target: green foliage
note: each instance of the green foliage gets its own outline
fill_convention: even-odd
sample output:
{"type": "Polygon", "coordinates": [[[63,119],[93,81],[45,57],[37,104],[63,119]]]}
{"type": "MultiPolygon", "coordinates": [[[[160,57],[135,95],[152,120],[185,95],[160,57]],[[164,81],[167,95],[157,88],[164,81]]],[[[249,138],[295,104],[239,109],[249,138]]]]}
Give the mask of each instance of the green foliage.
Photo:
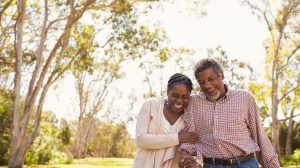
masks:
{"type": "MultiPolygon", "coordinates": [[[[114,15],[110,17],[105,20],[106,24],[111,25],[112,29],[111,34],[110,32],[109,39],[110,39],[104,49],[105,55],[109,57],[115,57],[116,60],[122,60],[135,59],[143,57],[148,54],[153,54],[157,56],[159,55],[160,51],[167,38],[164,31],[158,28],[152,30],[148,26],[142,25],[137,24],[137,13],[134,12],[136,11],[132,11],[128,13],[124,13],[121,15],[114,15]]],[[[162,53],[165,54],[167,50],[163,50],[162,53]]]]}
{"type": "Polygon", "coordinates": [[[300,121],[299,121],[295,123],[294,126],[292,134],[292,150],[300,149],[300,121]]]}
{"type": "Polygon", "coordinates": [[[296,166],[300,165],[300,148],[295,150],[293,155],[289,156],[284,156],[280,158],[280,162],[284,165],[298,165],[296,166]]]}
{"type": "Polygon", "coordinates": [[[267,89],[265,84],[263,83],[258,83],[253,82],[249,83],[249,89],[250,91],[254,96],[260,110],[260,116],[262,117],[263,121],[269,116],[268,111],[269,111],[269,107],[267,102],[267,98],[269,97],[265,96],[270,94],[267,89]]]}
{"type": "MultiPolygon", "coordinates": [[[[292,150],[295,150],[300,149],[300,122],[295,122],[293,128],[292,132],[292,136],[290,138],[292,139],[291,144],[292,142],[292,150]]],[[[287,127],[284,122],[281,122],[279,126],[280,130],[279,142],[280,148],[281,151],[285,151],[286,145],[286,141],[287,127]]],[[[287,158],[289,158],[288,156],[287,158]]]]}
{"type": "Polygon", "coordinates": [[[12,117],[12,113],[13,95],[11,91],[5,90],[0,88],[0,165],[6,165],[8,160],[8,152],[11,138],[10,137],[11,131],[12,117]]]}
{"type": "Polygon", "coordinates": [[[161,62],[165,62],[168,58],[167,58],[169,51],[170,50],[166,47],[162,49],[161,49],[159,53],[159,57],[161,62]]]}
{"type": "Polygon", "coordinates": [[[101,157],[133,157],[133,155],[135,151],[135,143],[134,139],[130,137],[130,135],[123,124],[114,124],[110,122],[97,122],[97,123],[94,130],[94,134],[90,139],[89,143],[88,144],[88,151],[90,155],[101,157]]]}
{"type": "Polygon", "coordinates": [[[75,29],[72,33],[71,41],[72,40],[74,40],[74,44],[72,43],[68,49],[66,53],[66,57],[73,58],[74,60],[73,65],[72,63],[71,69],[76,78],[81,72],[86,71],[91,74],[94,72],[94,58],[92,54],[96,49],[98,46],[95,42],[94,40],[95,36],[95,30],[94,26],[90,25],[86,25],[78,24],[75,28],[75,29]]]}
{"type": "MultiPolygon", "coordinates": [[[[60,133],[56,125],[57,120],[55,115],[51,112],[43,112],[41,126],[39,134],[35,141],[26,153],[25,158],[25,163],[28,164],[36,164],[57,163],[68,163],[72,162],[72,158],[68,157],[65,153],[60,150],[60,146],[65,142],[60,142],[60,133]]],[[[61,130],[65,130],[65,135],[69,136],[70,131],[68,131],[69,127],[65,127],[67,128],[61,130]]],[[[64,140],[68,141],[68,137],[64,137],[67,138],[64,140]]]]}
{"type": "Polygon", "coordinates": [[[59,135],[59,139],[60,138],[62,143],[65,145],[66,145],[70,144],[70,140],[72,135],[71,132],[71,131],[68,125],[64,127],[63,127],[59,135]]]}

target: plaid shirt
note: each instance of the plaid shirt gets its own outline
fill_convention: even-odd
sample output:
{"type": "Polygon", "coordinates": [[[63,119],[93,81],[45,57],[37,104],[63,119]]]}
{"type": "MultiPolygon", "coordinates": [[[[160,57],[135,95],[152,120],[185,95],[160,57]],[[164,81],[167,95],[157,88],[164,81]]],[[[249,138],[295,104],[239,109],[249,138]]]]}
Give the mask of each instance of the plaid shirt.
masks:
{"type": "Polygon", "coordinates": [[[249,92],[240,90],[227,90],[226,96],[215,102],[211,101],[203,94],[191,96],[190,102],[183,116],[186,124],[190,132],[196,132],[199,136],[199,141],[196,145],[190,144],[181,144],[180,148],[189,152],[189,153],[207,158],[215,157],[216,158],[228,158],[238,156],[243,156],[255,152],[260,164],[265,168],[278,168],[280,167],[278,159],[278,155],[274,151],[273,147],[263,129],[260,119],[259,111],[253,97],[249,92]]]}

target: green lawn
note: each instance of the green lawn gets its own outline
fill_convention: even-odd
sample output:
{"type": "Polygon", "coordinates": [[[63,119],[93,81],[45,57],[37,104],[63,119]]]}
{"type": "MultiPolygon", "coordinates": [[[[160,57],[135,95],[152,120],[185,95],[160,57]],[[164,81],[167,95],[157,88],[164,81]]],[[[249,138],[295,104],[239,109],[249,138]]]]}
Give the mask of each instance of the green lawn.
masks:
{"type": "MultiPolygon", "coordinates": [[[[25,166],[25,168],[130,168],[132,163],[133,159],[127,158],[86,158],[88,159],[84,159],[74,160],[74,163],[69,165],[45,165],[29,166],[25,166]]],[[[299,168],[295,166],[290,166],[288,167],[283,167],[286,168],[299,168]]],[[[6,167],[2,167],[0,165],[0,168],[8,168],[6,167]]]]}
{"type": "MultiPolygon", "coordinates": [[[[127,158],[86,158],[88,159],[84,159],[74,160],[73,164],[67,165],[45,165],[29,166],[25,166],[25,168],[130,168],[132,163],[133,159],[127,158]]],[[[0,167],[0,168],[4,168],[5,167],[0,167]]]]}

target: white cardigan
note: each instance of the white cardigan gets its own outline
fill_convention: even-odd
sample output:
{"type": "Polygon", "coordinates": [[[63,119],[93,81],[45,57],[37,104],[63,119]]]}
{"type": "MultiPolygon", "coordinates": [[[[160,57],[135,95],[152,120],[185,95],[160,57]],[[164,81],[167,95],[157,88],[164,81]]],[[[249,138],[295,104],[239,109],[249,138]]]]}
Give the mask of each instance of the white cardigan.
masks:
{"type": "Polygon", "coordinates": [[[178,133],[182,129],[184,128],[184,123],[182,117],[179,117],[172,127],[169,134],[164,133],[163,123],[164,119],[163,109],[164,105],[164,100],[156,99],[152,99],[144,102],[144,103],[138,116],[136,128],[136,142],[138,147],[132,168],[178,168],[178,159],[179,153],[176,151],[179,144],[178,133]]]}

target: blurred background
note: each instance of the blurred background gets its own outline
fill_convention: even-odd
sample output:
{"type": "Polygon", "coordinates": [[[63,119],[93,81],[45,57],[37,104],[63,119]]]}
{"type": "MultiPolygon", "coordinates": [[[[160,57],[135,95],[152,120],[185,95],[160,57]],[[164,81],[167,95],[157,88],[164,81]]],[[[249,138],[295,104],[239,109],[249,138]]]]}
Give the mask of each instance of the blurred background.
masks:
{"type": "Polygon", "coordinates": [[[300,12],[300,0],[276,0],[272,1],[260,0],[164,0],[45,0],[1,0],[0,7],[0,165],[7,166],[12,159],[11,167],[24,164],[28,167],[93,167],[130,167],[136,150],[135,141],[135,130],[136,118],[143,102],[147,99],[153,97],[165,98],[167,81],[172,74],[179,72],[186,74],[194,81],[193,95],[201,92],[193,75],[193,67],[200,58],[209,57],[217,59],[224,67],[226,84],[231,88],[249,90],[253,95],[261,112],[261,117],[266,131],[274,147],[279,154],[282,166],[300,165],[300,12]]]}

